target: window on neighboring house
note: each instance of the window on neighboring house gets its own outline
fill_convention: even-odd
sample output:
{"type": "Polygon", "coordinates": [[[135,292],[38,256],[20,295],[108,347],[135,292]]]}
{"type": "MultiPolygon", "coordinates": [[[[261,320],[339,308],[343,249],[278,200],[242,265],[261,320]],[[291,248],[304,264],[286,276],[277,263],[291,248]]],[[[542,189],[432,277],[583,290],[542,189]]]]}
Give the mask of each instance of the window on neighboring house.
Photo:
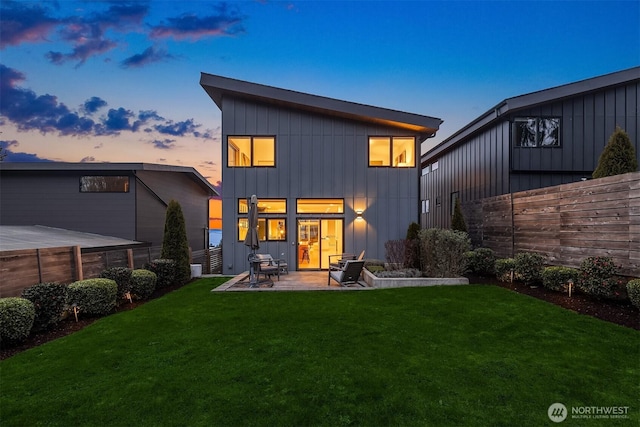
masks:
{"type": "Polygon", "coordinates": [[[440,162],[436,161],[431,164],[431,170],[432,172],[437,170],[439,167],[439,163],[440,162]]]}
{"type": "Polygon", "coordinates": [[[430,173],[430,169],[431,165],[429,164],[422,169],[422,176],[424,176],[430,173]]]}
{"type": "Polygon", "coordinates": [[[429,201],[428,199],[426,200],[422,200],[422,213],[429,213],[429,201]]]}
{"type": "Polygon", "coordinates": [[[228,136],[228,167],[271,167],[275,166],[275,137],[262,136],[258,137],[252,136],[228,136]]]}
{"type": "Polygon", "coordinates": [[[515,118],[513,124],[513,133],[514,143],[516,147],[560,147],[560,118],[550,118],[528,117],[526,118],[515,118]]]}
{"type": "MultiPolygon", "coordinates": [[[[258,209],[259,215],[267,215],[258,218],[258,236],[261,241],[285,241],[287,237],[286,219],[278,216],[286,213],[286,199],[258,199],[258,209]]],[[[238,219],[238,241],[244,241],[248,230],[248,217],[238,219]]],[[[248,205],[246,199],[238,199],[238,214],[248,214],[248,205]]]]}
{"type": "Polygon", "coordinates": [[[369,167],[415,167],[415,137],[396,137],[374,136],[369,138],[369,167]]]}
{"type": "Polygon", "coordinates": [[[119,192],[124,193],[129,192],[129,176],[81,176],[79,188],[81,192],[119,192]]]}

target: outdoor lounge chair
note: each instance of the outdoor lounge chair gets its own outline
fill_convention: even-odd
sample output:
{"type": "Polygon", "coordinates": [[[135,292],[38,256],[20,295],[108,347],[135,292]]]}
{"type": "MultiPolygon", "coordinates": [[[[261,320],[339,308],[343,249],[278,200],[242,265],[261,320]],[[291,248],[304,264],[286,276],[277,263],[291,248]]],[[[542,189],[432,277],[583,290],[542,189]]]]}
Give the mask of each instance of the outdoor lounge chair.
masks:
{"type": "Polygon", "coordinates": [[[331,279],[335,280],[341,286],[351,283],[358,283],[365,261],[363,260],[347,260],[342,268],[337,270],[329,270],[328,285],[330,287],[331,279]]]}
{"type": "Polygon", "coordinates": [[[349,253],[344,253],[337,255],[329,255],[329,269],[337,270],[342,269],[346,261],[351,260],[362,260],[364,257],[365,251],[364,249],[356,259],[355,254],[349,253]],[[334,259],[338,258],[337,261],[334,259]]]}
{"type": "Polygon", "coordinates": [[[259,262],[254,263],[255,273],[259,279],[260,274],[264,274],[265,278],[269,278],[273,275],[277,276],[279,281],[281,271],[284,266],[281,265],[281,260],[275,259],[269,254],[254,254],[255,259],[259,262]]]}

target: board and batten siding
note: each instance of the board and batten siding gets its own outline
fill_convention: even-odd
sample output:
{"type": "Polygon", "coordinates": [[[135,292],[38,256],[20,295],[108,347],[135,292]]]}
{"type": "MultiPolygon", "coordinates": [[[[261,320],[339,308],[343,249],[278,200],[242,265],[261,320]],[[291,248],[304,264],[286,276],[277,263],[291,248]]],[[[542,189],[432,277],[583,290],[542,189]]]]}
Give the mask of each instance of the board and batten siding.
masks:
{"type": "MultiPolygon", "coordinates": [[[[335,218],[344,218],[344,251],[358,253],[365,249],[367,258],[385,259],[384,244],[387,240],[404,238],[410,222],[418,222],[419,190],[419,158],[415,168],[368,168],[368,137],[373,135],[384,136],[418,136],[412,132],[333,116],[249,101],[226,96],[223,100],[222,149],[223,175],[223,273],[239,273],[248,269],[247,258],[250,251],[238,239],[237,220],[244,216],[238,214],[238,199],[255,195],[259,198],[287,198],[287,242],[261,242],[260,252],[285,259],[293,270],[297,264],[296,221],[298,217],[316,217],[320,215],[296,215],[296,202],[297,198],[344,198],[345,212],[335,218]],[[227,168],[227,138],[229,136],[275,136],[276,152],[276,166],[259,168],[227,168]],[[364,222],[355,222],[355,210],[363,209],[364,222]]],[[[418,141],[414,153],[419,154],[418,141]]]]}

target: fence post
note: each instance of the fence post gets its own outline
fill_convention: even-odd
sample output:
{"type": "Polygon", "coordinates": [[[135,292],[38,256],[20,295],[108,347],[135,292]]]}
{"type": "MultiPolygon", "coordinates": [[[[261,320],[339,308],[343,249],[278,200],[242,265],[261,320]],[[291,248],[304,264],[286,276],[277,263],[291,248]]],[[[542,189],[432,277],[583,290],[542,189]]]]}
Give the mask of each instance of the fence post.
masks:
{"type": "Polygon", "coordinates": [[[42,267],[41,258],[41,253],[39,248],[36,249],[36,250],[38,269],[39,283],[43,283],[42,267]]]}
{"type": "Polygon", "coordinates": [[[83,271],[82,258],[81,253],[80,246],[74,246],[73,248],[74,254],[74,258],[76,269],[76,277],[78,281],[83,280],[83,271]]]}
{"type": "Polygon", "coordinates": [[[133,270],[134,266],[133,249],[129,248],[128,250],[127,248],[127,253],[128,267],[133,270]]]}

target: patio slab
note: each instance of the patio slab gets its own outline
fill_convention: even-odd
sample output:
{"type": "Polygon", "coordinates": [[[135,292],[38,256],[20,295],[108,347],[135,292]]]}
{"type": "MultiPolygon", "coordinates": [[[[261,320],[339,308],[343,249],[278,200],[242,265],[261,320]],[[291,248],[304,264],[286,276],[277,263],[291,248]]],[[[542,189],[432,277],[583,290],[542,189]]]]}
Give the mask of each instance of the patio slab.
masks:
{"type": "Polygon", "coordinates": [[[292,271],[288,274],[280,275],[280,279],[274,278],[272,286],[248,287],[248,281],[249,271],[243,273],[234,277],[230,280],[222,285],[212,290],[212,292],[221,292],[228,291],[236,292],[275,291],[338,291],[367,290],[372,289],[362,279],[358,285],[340,286],[335,281],[331,281],[331,284],[327,287],[328,271],[292,271]]]}

